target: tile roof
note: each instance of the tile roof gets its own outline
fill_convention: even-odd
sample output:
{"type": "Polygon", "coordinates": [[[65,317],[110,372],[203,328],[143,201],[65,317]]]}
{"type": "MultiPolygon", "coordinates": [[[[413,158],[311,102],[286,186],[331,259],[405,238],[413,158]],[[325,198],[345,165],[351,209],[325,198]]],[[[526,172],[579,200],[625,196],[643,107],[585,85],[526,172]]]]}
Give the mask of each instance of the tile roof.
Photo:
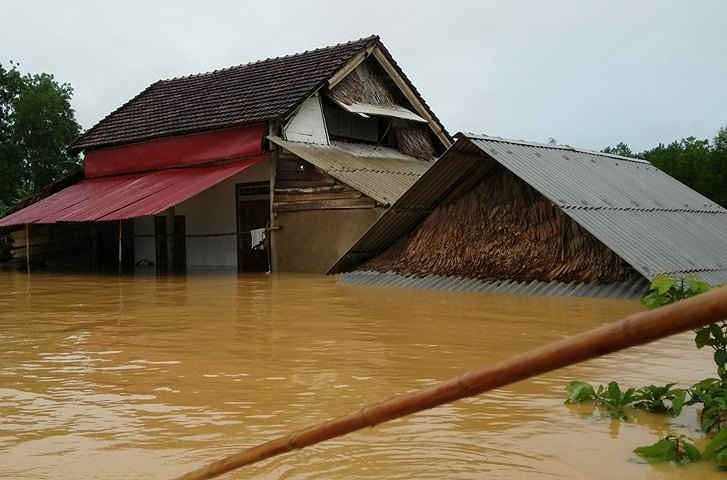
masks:
{"type": "Polygon", "coordinates": [[[284,149],[316,166],[341,182],[354,188],[384,206],[390,206],[419,179],[432,164],[404,154],[394,149],[381,146],[335,142],[330,145],[322,145],[288,141],[272,136],[270,140],[284,149]]]}
{"type": "Polygon", "coordinates": [[[76,150],[126,143],[175,134],[189,133],[275,119],[286,115],[308,96],[319,88],[354,56],[371,45],[380,44],[378,35],[358,40],[287,56],[269,59],[206,73],[157,81],[106,117],[74,141],[70,148],[76,150]]]}

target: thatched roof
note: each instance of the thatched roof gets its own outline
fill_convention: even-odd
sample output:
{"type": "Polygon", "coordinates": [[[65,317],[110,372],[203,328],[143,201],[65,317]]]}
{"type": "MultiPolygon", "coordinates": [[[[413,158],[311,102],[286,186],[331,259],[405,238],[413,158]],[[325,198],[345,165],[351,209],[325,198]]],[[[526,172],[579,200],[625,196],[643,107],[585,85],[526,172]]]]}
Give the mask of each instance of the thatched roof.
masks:
{"type": "MultiPolygon", "coordinates": [[[[331,269],[331,273],[349,271],[385,250],[422,223],[434,209],[453,197],[453,191],[469,189],[498,165],[510,172],[537,192],[555,208],[644,277],[650,278],[660,273],[696,273],[712,283],[727,282],[727,210],[687,187],[645,161],[581,150],[566,146],[543,145],[490,137],[458,134],[459,139],[380,219],[331,269]]],[[[531,258],[529,264],[534,265],[539,260],[531,258]]],[[[485,195],[481,200],[487,204],[488,199],[485,195]]]]}
{"type": "Polygon", "coordinates": [[[623,281],[633,276],[632,268],[543,196],[503,167],[499,166],[494,168],[474,187],[441,204],[411,233],[402,237],[384,252],[361,266],[361,270],[367,270],[424,276],[430,274],[486,280],[510,279],[520,282],[535,280],[584,283],[597,282],[602,284],[623,281]]]}

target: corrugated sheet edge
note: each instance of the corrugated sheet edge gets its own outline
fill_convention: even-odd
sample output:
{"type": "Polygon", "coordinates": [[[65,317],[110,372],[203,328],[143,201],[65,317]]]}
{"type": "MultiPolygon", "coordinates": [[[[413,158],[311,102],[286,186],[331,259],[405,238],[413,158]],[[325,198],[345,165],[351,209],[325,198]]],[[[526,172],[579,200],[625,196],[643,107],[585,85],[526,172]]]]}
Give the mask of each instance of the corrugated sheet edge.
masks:
{"type": "Polygon", "coordinates": [[[403,275],[393,272],[355,271],[341,275],[338,283],[344,285],[374,286],[387,287],[432,289],[449,291],[484,292],[527,295],[556,296],[596,297],[607,298],[637,298],[648,292],[649,282],[638,274],[627,281],[609,284],[589,283],[569,283],[540,281],[520,282],[512,280],[488,281],[458,277],[431,275],[421,277],[410,275],[403,275]]]}

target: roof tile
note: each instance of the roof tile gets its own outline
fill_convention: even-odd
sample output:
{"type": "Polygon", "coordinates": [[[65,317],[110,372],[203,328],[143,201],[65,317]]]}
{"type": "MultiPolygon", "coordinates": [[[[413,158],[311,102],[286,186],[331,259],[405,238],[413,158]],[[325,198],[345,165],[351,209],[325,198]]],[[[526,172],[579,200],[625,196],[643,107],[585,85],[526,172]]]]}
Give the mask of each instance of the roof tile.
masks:
{"type": "Polygon", "coordinates": [[[274,119],[285,115],[329,78],[356,54],[379,40],[376,35],[358,40],[293,55],[265,60],[206,73],[155,82],[83,134],[71,146],[72,151],[126,143],[162,136],[194,132],[274,119]]]}

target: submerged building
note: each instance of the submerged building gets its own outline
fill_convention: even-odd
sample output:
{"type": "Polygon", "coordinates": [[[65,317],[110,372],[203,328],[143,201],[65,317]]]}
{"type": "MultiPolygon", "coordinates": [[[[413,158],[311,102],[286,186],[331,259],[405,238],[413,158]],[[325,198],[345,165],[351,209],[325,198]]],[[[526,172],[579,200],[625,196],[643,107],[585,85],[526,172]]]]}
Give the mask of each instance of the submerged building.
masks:
{"type": "Polygon", "coordinates": [[[456,143],[338,260],[329,273],[346,273],[343,283],[426,287],[443,289],[597,296],[630,296],[644,293],[650,279],[661,273],[678,275],[695,274],[714,284],[727,283],[727,210],[679,182],[646,161],[558,145],[545,145],[485,136],[458,134],[456,143]]]}
{"type": "Polygon", "coordinates": [[[346,272],[344,283],[551,294],[622,296],[641,294],[651,278],[660,273],[696,274],[713,283],[727,283],[727,211],[642,160],[560,146],[459,134],[456,144],[376,35],[348,43],[191,76],[158,81],[100,121],[71,144],[71,150],[84,153],[83,170],[46,188],[0,220],[0,228],[12,231],[16,260],[29,269],[35,264],[87,265],[112,268],[154,267],[158,272],[209,267],[233,267],[241,271],[346,272]]]}
{"type": "Polygon", "coordinates": [[[15,257],[22,262],[91,264],[100,267],[154,265],[160,271],[190,267],[236,267],[242,271],[290,271],[325,272],[427,169],[452,142],[447,132],[376,35],[361,40],[202,74],[155,82],[79,137],[69,148],[84,155],[83,171],[49,187],[0,221],[0,227],[13,231],[15,257]]]}

